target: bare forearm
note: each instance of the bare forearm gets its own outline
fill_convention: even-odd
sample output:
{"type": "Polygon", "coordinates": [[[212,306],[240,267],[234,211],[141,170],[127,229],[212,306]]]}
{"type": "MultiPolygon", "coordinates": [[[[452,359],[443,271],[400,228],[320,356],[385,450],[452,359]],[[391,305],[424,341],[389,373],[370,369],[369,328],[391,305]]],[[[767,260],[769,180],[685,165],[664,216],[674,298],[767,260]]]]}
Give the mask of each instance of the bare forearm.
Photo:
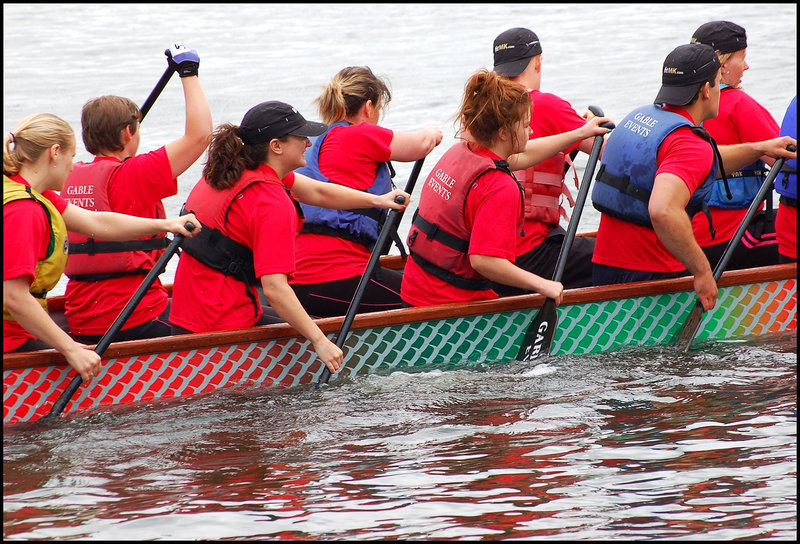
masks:
{"type": "Polygon", "coordinates": [[[94,212],[89,222],[91,232],[83,232],[88,236],[99,239],[113,241],[124,241],[158,234],[166,231],[166,222],[162,219],[153,219],[130,216],[113,212],[94,212]]]}
{"type": "Polygon", "coordinates": [[[512,170],[522,170],[528,168],[545,160],[571,145],[580,138],[579,130],[572,131],[555,135],[531,139],[527,144],[524,152],[509,156],[508,162],[512,170]]]}
{"type": "Polygon", "coordinates": [[[651,216],[654,229],[659,238],[664,245],[686,268],[691,274],[696,275],[711,274],[710,265],[706,256],[694,237],[691,221],[683,209],[676,209],[667,214],[660,214],[651,216]]]}
{"type": "Polygon", "coordinates": [[[11,281],[4,281],[4,304],[16,321],[27,331],[43,342],[53,347],[60,352],[65,354],[75,349],[80,349],[71,337],[55,323],[46,311],[30,293],[25,283],[16,285],[11,281]]]}
{"type": "Polygon", "coordinates": [[[303,336],[313,343],[319,342],[325,335],[307,313],[297,298],[293,289],[289,286],[285,275],[275,274],[261,277],[261,281],[265,296],[276,313],[303,336]]]}
{"type": "Polygon", "coordinates": [[[494,282],[540,293],[560,303],[563,290],[563,284],[542,277],[520,268],[506,259],[482,255],[474,255],[470,256],[470,263],[475,270],[488,279],[494,282]]]}

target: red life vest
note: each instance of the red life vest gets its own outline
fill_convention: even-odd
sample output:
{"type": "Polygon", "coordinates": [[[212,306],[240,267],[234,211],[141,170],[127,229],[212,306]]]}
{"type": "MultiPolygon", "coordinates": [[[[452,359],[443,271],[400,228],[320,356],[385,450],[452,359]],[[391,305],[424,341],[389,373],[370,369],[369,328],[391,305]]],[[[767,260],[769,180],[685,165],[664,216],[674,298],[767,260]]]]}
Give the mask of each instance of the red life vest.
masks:
{"type": "Polygon", "coordinates": [[[571,207],[574,206],[574,200],[567,185],[564,181],[565,164],[572,166],[575,177],[575,186],[578,187],[578,178],[569,156],[559,151],[558,154],[525,170],[514,171],[514,175],[524,189],[525,218],[557,226],[562,218],[569,219],[567,214],[561,203],[561,196],[566,195],[571,207]]]}
{"type": "MultiPolygon", "coordinates": [[[[468,254],[470,233],[465,221],[465,207],[468,194],[477,178],[488,171],[497,169],[507,172],[510,178],[514,179],[506,162],[479,156],[471,151],[465,141],[451,147],[442,157],[430,173],[422,189],[418,207],[414,215],[407,242],[409,252],[419,266],[432,275],[462,289],[486,290],[491,288],[490,282],[471,267],[468,254]]],[[[517,230],[522,233],[523,220],[521,204],[517,230]]],[[[522,200],[522,188],[519,196],[522,200]]]]}
{"type": "Polygon", "coordinates": [[[302,210],[287,188],[277,179],[266,179],[264,172],[257,170],[245,170],[240,178],[233,186],[221,190],[213,188],[202,178],[192,190],[181,213],[194,213],[203,227],[198,235],[185,239],[182,246],[184,251],[199,262],[217,272],[236,278],[244,284],[246,293],[253,303],[255,316],[259,315],[260,305],[252,286],[259,285],[255,274],[252,249],[230,237],[227,230],[227,216],[231,203],[250,185],[258,182],[279,185],[286,190],[287,196],[293,203],[298,212],[298,233],[302,224],[302,210]]]}
{"type": "MultiPolygon", "coordinates": [[[[65,272],[72,280],[85,281],[97,281],[130,274],[146,274],[155,264],[169,242],[165,234],[122,242],[96,240],[74,232],[69,232],[70,256],[67,263],[65,272]]],[[[60,195],[75,206],[94,211],[113,211],[108,194],[108,184],[113,174],[124,163],[110,160],[101,160],[90,163],[77,162],[65,183],[60,195]]],[[[163,202],[159,201],[153,207],[152,213],[144,217],[153,218],[166,218],[163,202]]]]}

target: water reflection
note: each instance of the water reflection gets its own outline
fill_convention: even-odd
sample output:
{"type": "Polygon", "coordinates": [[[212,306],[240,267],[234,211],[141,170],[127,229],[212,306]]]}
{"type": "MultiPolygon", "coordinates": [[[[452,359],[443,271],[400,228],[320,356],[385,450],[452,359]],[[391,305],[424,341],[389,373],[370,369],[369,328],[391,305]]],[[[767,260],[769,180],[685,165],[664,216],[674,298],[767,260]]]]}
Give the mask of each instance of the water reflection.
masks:
{"type": "Polygon", "coordinates": [[[329,538],[333,539],[670,538],[793,538],[796,532],[796,334],[763,343],[717,343],[678,357],[665,348],[631,350],[613,355],[554,359],[530,369],[513,362],[465,371],[436,370],[424,373],[358,377],[316,393],[313,388],[285,393],[228,392],[195,399],[90,414],[35,432],[6,429],[4,437],[4,536],[16,538],[329,538]]]}

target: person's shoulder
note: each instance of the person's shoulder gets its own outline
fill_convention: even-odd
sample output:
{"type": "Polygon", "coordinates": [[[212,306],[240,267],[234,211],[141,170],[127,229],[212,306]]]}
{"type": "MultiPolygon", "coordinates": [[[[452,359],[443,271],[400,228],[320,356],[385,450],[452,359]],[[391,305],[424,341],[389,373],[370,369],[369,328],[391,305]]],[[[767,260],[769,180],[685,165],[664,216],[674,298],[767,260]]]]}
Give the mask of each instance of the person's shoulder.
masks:
{"type": "Polygon", "coordinates": [[[571,107],[568,101],[557,95],[553,93],[548,92],[544,92],[540,90],[530,90],[531,99],[536,103],[559,104],[566,104],[571,107]]]}

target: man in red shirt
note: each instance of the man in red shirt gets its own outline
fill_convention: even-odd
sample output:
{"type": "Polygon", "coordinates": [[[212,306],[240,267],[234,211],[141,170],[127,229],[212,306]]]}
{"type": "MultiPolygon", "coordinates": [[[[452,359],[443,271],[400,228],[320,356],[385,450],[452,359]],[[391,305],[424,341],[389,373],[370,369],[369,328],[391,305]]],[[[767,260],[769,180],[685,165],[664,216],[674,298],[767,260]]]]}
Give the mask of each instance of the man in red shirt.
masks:
{"type": "MultiPolygon", "coordinates": [[[[591,153],[594,137],[576,142],[552,157],[532,167],[514,174],[526,192],[524,236],[518,238],[515,265],[546,278],[552,278],[566,231],[559,225],[561,217],[568,218],[561,204],[562,196],[566,196],[572,206],[573,200],[564,178],[572,161],[566,161],[579,150],[587,154],[591,153]]],[[[542,72],[542,48],[538,35],[526,28],[512,28],[496,36],[493,48],[495,72],[522,85],[529,92],[533,105],[531,119],[531,139],[568,132],[583,127],[587,119],[595,115],[587,111],[582,118],[567,101],[553,94],[540,91],[542,72]]],[[[587,287],[592,284],[592,257],[595,241],[590,237],[577,237],[571,248],[562,280],[565,288],[587,287]]],[[[496,283],[493,287],[500,295],[523,294],[523,290],[496,283]]],[[[575,187],[579,185],[575,174],[575,187]]]]}
{"type": "MultiPolygon", "coordinates": [[[[185,132],[180,138],[153,151],[137,155],[140,139],[140,110],[131,100],[117,96],[105,96],[89,100],[82,109],[82,135],[87,151],[96,156],[92,163],[77,162],[61,193],[70,203],[87,209],[118,212],[141,217],[156,218],[166,217],[162,199],[177,194],[177,177],[189,168],[205,151],[213,128],[211,112],[198,77],[199,56],[195,50],[177,46],[171,49],[170,63],[180,76],[184,92],[186,121],[185,132]]],[[[108,329],[163,252],[167,241],[164,237],[138,240],[133,243],[106,242],[77,235],[70,232],[70,255],[65,273],[70,277],[65,294],[65,312],[71,334],[80,342],[96,343],[108,329]]],[[[128,340],[170,335],[169,294],[157,278],[123,326],[117,340],[128,340]]]]}
{"type": "Polygon", "coordinates": [[[602,212],[594,255],[593,281],[597,285],[649,280],[690,274],[694,275],[694,288],[706,311],[716,304],[717,287],[709,261],[695,239],[687,206],[697,209],[716,178],[722,161],[726,171],[736,170],[763,155],[793,157],[784,147],[796,141],[791,138],[777,138],[761,142],[721,146],[715,154],[716,144],[699,125],[718,114],[721,81],[720,62],[712,46],[687,43],[676,48],[664,59],[662,85],[653,105],[639,107],[619,123],[607,142],[603,166],[598,173],[592,196],[593,204],[602,212]]]}

